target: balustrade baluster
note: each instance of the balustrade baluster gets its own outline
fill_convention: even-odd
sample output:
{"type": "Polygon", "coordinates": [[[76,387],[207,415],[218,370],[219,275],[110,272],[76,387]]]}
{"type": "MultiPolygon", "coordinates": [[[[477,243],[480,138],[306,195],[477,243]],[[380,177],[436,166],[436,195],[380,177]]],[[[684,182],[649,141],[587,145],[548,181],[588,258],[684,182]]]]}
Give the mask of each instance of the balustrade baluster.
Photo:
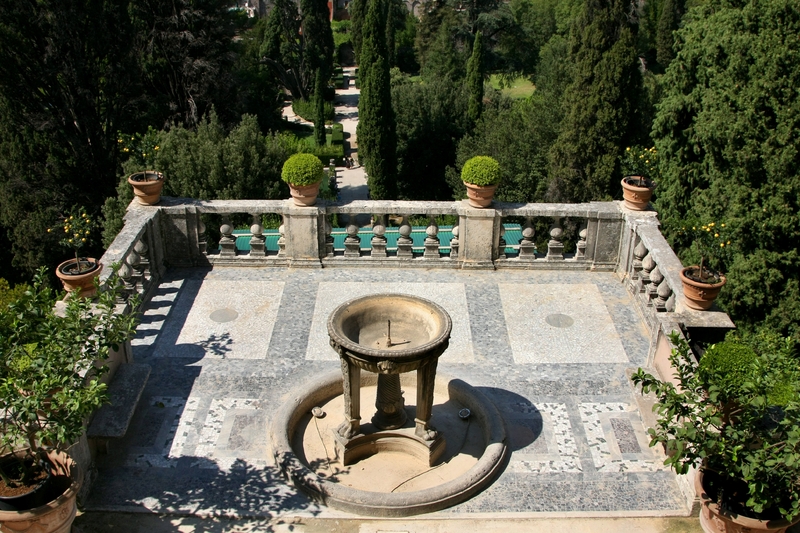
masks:
{"type": "Polygon", "coordinates": [[[133,278],[133,270],[126,259],[123,259],[117,272],[120,279],[123,284],[123,289],[119,294],[117,298],[117,303],[125,303],[136,291],[136,282],[133,278]]]}
{"type": "Polygon", "coordinates": [[[412,230],[412,228],[408,221],[408,217],[404,215],[399,230],[399,236],[397,242],[397,257],[403,259],[413,259],[413,253],[412,249],[413,241],[410,237],[412,230]]]}
{"type": "Polygon", "coordinates": [[[505,251],[506,245],[507,245],[506,241],[504,237],[506,231],[505,226],[501,222],[499,231],[498,250],[498,259],[506,259],[507,257],[505,251]]]}
{"type": "Polygon", "coordinates": [[[648,307],[654,306],[654,301],[657,296],[659,285],[664,281],[664,277],[660,270],[660,269],[657,265],[650,274],[650,283],[647,289],[647,303],[648,307]]]}
{"type": "Polygon", "coordinates": [[[523,261],[534,261],[536,258],[536,249],[534,241],[535,231],[530,217],[526,217],[522,231],[522,238],[519,247],[519,259],[523,261]]]}
{"type": "Polygon", "coordinates": [[[233,236],[233,228],[228,217],[227,216],[223,218],[223,223],[220,227],[221,238],[219,243],[220,247],[220,256],[231,257],[236,256],[236,248],[235,244],[236,240],[233,236]]]}
{"type": "Polygon", "coordinates": [[[458,241],[459,226],[455,225],[452,229],[452,237],[450,241],[450,259],[458,259],[459,239],[458,241]]]}
{"type": "Polygon", "coordinates": [[[250,247],[250,252],[251,256],[262,256],[266,255],[266,248],[265,244],[266,240],[263,234],[263,227],[260,220],[260,215],[252,214],[253,223],[250,227],[251,234],[250,247]]]}
{"type": "Polygon", "coordinates": [[[560,225],[560,217],[553,217],[553,223],[550,228],[549,233],[551,238],[548,242],[548,251],[545,260],[564,260],[563,252],[564,246],[562,241],[563,237],[563,230],[560,225]]]}
{"type": "Polygon", "coordinates": [[[440,255],[439,250],[440,242],[438,235],[439,228],[433,216],[430,216],[428,225],[426,229],[426,237],[424,243],[425,251],[424,249],[423,259],[439,259],[440,255]]]}
{"type": "Polygon", "coordinates": [[[277,242],[278,246],[278,252],[277,257],[286,257],[286,251],[285,226],[283,222],[279,227],[279,238],[277,242]]]}
{"type": "Polygon", "coordinates": [[[387,239],[385,235],[386,228],[385,223],[385,215],[379,215],[373,225],[373,235],[371,239],[371,257],[378,258],[386,258],[387,256],[386,249],[387,239]]]}
{"type": "MultiPolygon", "coordinates": [[[[351,223],[346,227],[347,236],[344,241],[345,250],[344,255],[346,257],[360,257],[360,239],[358,235],[358,231],[359,229],[357,225],[351,223]]],[[[355,220],[355,216],[351,218],[355,220]]]]}
{"type": "Polygon", "coordinates": [[[332,236],[332,231],[333,227],[331,222],[329,218],[325,216],[325,253],[326,257],[330,258],[334,257],[334,239],[332,236]]]}
{"type": "Polygon", "coordinates": [[[657,291],[657,296],[654,301],[654,305],[658,312],[664,312],[668,310],[668,303],[672,294],[672,290],[666,281],[662,281],[659,285],[657,291]]]}
{"type": "Polygon", "coordinates": [[[142,283],[151,278],[149,255],[149,249],[145,239],[145,235],[137,241],[133,249],[139,256],[139,265],[131,265],[138,273],[142,283]]]}
{"type": "Polygon", "coordinates": [[[206,232],[207,228],[201,217],[198,217],[199,222],[198,227],[198,244],[199,252],[203,255],[207,255],[207,237],[206,232]]]}
{"type": "Polygon", "coordinates": [[[575,261],[582,261],[586,259],[585,253],[587,245],[587,228],[583,227],[579,233],[579,239],[576,245],[575,261]]]}
{"type": "Polygon", "coordinates": [[[642,261],[642,268],[639,275],[639,278],[636,292],[641,293],[646,292],[647,286],[650,282],[650,274],[656,266],[656,264],[652,256],[648,253],[642,261]]]}
{"type": "Polygon", "coordinates": [[[141,255],[136,250],[135,245],[124,261],[130,271],[126,280],[125,278],[126,287],[131,289],[131,294],[136,291],[137,285],[141,283],[143,287],[144,274],[144,270],[142,267],[141,255]],[[129,283],[131,287],[127,287],[129,283]]]}
{"type": "Polygon", "coordinates": [[[633,255],[634,258],[632,264],[631,276],[631,280],[636,280],[639,278],[642,268],[642,264],[643,258],[647,255],[648,251],[644,244],[644,242],[640,240],[636,247],[634,248],[633,255]]]}

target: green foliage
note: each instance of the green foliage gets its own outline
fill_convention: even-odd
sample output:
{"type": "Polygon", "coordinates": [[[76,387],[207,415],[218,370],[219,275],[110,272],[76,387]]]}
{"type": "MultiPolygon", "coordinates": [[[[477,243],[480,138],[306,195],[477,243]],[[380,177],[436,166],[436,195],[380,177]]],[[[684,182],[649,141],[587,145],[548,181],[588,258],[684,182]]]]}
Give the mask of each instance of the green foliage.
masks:
{"type": "Polygon", "coordinates": [[[104,364],[111,350],[118,350],[132,334],[136,323],[136,315],[116,313],[116,300],[122,283],[115,275],[109,279],[109,290],[101,292],[96,305],[83,298],[69,298],[63,313],[57,314],[54,308],[57,298],[55,292],[48,288],[45,269],[40,269],[34,279],[33,286],[8,305],[0,306],[0,409],[5,414],[0,426],[0,444],[6,449],[25,447],[29,455],[45,461],[49,450],[65,450],[79,439],[84,430],[84,420],[107,400],[106,386],[98,380],[106,368],[104,364]]]}
{"type": "Polygon", "coordinates": [[[289,91],[295,100],[310,100],[314,90],[316,70],[321,67],[326,81],[330,76],[333,66],[334,40],[328,17],[328,10],[324,0],[303,0],[300,6],[302,13],[298,12],[297,5],[293,0],[276,0],[268,17],[260,50],[262,57],[282,87],[289,91]]]}
{"type": "Polygon", "coordinates": [[[9,263],[31,275],[39,265],[59,262],[59,250],[42,242],[42,237],[56,216],[72,205],[98,206],[115,189],[118,160],[116,132],[136,119],[133,114],[141,95],[135,49],[130,45],[135,40],[128,17],[128,1],[96,3],[82,0],[68,3],[52,0],[37,2],[0,2],[0,198],[0,239],[11,253],[9,263]],[[102,31],[86,31],[86,28],[102,28],[102,31]]]}
{"type": "Polygon", "coordinates": [[[0,310],[4,309],[11,303],[19,299],[30,288],[26,283],[16,284],[12,289],[9,283],[6,279],[0,278],[0,310]]]}
{"type": "Polygon", "coordinates": [[[660,155],[654,147],[649,148],[645,148],[641,146],[634,146],[632,147],[626,147],[622,157],[621,166],[623,176],[639,176],[648,180],[657,182],[659,177],[659,165],[660,155]]]}
{"type": "Polygon", "coordinates": [[[699,255],[699,266],[701,279],[696,281],[707,281],[714,284],[720,280],[719,272],[724,270],[731,262],[732,247],[730,227],[724,223],[709,222],[704,224],[699,220],[687,220],[680,222],[673,222],[667,225],[671,234],[675,235],[675,241],[682,247],[690,247],[692,251],[699,255]],[[672,224],[679,227],[672,228],[672,224]]]}
{"type": "Polygon", "coordinates": [[[664,463],[682,475],[701,460],[706,471],[719,473],[727,487],[741,481],[747,485],[747,494],[738,502],[730,497],[736,491],[718,491],[719,505],[730,512],[770,518],[780,515],[790,520],[800,515],[800,430],[800,405],[798,393],[800,374],[797,360],[782,349],[758,353],[751,366],[745,362],[737,366],[744,378],[731,386],[732,376],[720,369],[700,371],[687,342],[673,333],[671,340],[675,347],[670,358],[678,385],[662,381],[640,369],[631,378],[641,388],[644,393],[654,393],[658,400],[654,408],[659,417],[656,426],[649,430],[652,445],[662,444],[669,455],[664,463]]]}
{"type": "MultiPolygon", "coordinates": [[[[316,99],[310,100],[294,100],[292,103],[292,109],[295,114],[308,121],[313,121],[316,113],[316,99]]],[[[333,121],[335,117],[334,105],[330,102],[324,102],[324,115],[325,121],[333,121]]]]}
{"type": "Polygon", "coordinates": [[[357,136],[359,143],[359,159],[365,168],[368,175],[368,185],[371,199],[397,199],[397,169],[395,115],[392,107],[389,68],[386,46],[386,5],[384,0],[369,0],[367,15],[363,27],[363,41],[360,59],[361,94],[359,102],[359,122],[357,128],[357,136]]]}
{"type": "Polygon", "coordinates": [[[417,53],[420,58],[421,72],[423,79],[429,82],[439,78],[448,77],[458,80],[464,79],[465,73],[465,65],[468,59],[466,48],[462,47],[462,43],[457,43],[455,38],[458,28],[454,15],[442,17],[434,38],[423,54],[417,53]]]}
{"type": "Polygon", "coordinates": [[[667,68],[669,63],[675,58],[673,33],[678,29],[681,16],[679,10],[679,0],[663,0],[661,14],[658,20],[656,43],[657,49],[657,61],[663,68],[667,68]]]}
{"type": "Polygon", "coordinates": [[[501,178],[501,173],[499,163],[492,157],[479,155],[471,158],[464,165],[461,172],[461,178],[466,183],[479,186],[486,186],[498,184],[501,178]]]}
{"type": "Polygon", "coordinates": [[[398,172],[397,176],[398,198],[410,200],[445,200],[451,198],[452,193],[445,179],[446,167],[455,165],[457,144],[469,129],[466,111],[468,96],[467,87],[447,77],[424,83],[412,83],[402,74],[392,83],[392,105],[396,115],[397,150],[398,172]]]}
{"type": "MultiPolygon", "coordinates": [[[[664,221],[694,218],[725,220],[735,229],[729,237],[737,254],[727,268],[728,283],[718,300],[740,326],[762,323],[800,339],[797,318],[800,307],[800,141],[793,133],[800,119],[796,89],[800,84],[800,11],[796,3],[789,0],[756,0],[746,3],[713,2],[690,11],[684,19],[685,25],[676,34],[678,53],[664,76],[664,92],[653,127],[654,144],[664,160],[656,207],[664,221]]],[[[675,231],[666,232],[682,260],[691,262],[697,254],[677,241],[675,231]]]]}
{"type": "Polygon", "coordinates": [[[557,136],[558,121],[560,116],[558,108],[548,104],[543,95],[537,91],[532,98],[516,101],[507,105],[492,106],[487,109],[471,134],[466,136],[459,142],[456,168],[452,171],[448,181],[458,197],[465,195],[463,183],[456,171],[460,170],[468,159],[476,155],[488,155],[496,159],[500,164],[502,179],[495,196],[499,200],[509,202],[530,202],[543,200],[548,181],[548,152],[557,136]]]}
{"type": "Polygon", "coordinates": [[[323,75],[322,69],[318,69],[316,74],[315,93],[313,102],[315,107],[314,120],[314,128],[316,144],[320,146],[326,145],[325,128],[325,92],[326,84],[323,75]]]}
{"type": "Polygon", "coordinates": [[[708,348],[701,358],[697,369],[698,379],[704,389],[708,390],[713,386],[717,386],[721,402],[726,403],[741,396],[744,391],[742,387],[754,370],[754,366],[757,361],[757,353],[748,346],[731,341],[726,341],[721,343],[715,344],[708,348]]]}
{"type": "Polygon", "coordinates": [[[635,28],[628,18],[626,11],[628,4],[620,0],[588,0],[583,12],[573,25],[570,38],[570,59],[574,66],[572,83],[567,87],[563,100],[566,112],[559,137],[552,150],[552,184],[549,199],[557,201],[583,201],[609,199],[619,191],[619,161],[624,147],[632,145],[632,131],[636,123],[636,101],[641,90],[641,81],[634,37],[635,28]]]}
{"type": "Polygon", "coordinates": [[[473,44],[473,51],[467,65],[467,83],[469,90],[468,117],[473,124],[478,121],[482,113],[483,108],[484,78],[482,59],[482,33],[479,31],[476,35],[473,44]]]}
{"type": "Polygon", "coordinates": [[[293,155],[287,159],[282,168],[281,178],[286,182],[299,186],[311,185],[322,180],[324,176],[323,165],[319,158],[311,154],[302,153],[293,155]]]}

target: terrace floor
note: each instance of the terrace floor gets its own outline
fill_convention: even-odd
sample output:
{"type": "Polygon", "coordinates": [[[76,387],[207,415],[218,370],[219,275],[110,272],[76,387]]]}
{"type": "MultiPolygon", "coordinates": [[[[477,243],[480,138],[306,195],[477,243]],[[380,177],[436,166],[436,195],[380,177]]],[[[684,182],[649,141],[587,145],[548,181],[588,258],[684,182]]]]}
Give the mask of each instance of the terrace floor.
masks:
{"type": "Polygon", "coordinates": [[[441,269],[331,268],[317,270],[219,267],[170,270],[146,309],[133,344],[135,361],[150,363],[153,371],[128,433],[98,460],[99,474],[86,505],[86,513],[119,512],[246,517],[252,519],[349,519],[353,516],[318,505],[284,483],[270,456],[268,432],[271,417],[292,390],[319,374],[339,367],[338,357],[328,344],[326,322],[329,313],[344,300],[371,293],[392,292],[420,295],[441,304],[453,318],[451,345],[440,360],[438,373],[465,380],[492,399],[505,419],[511,455],[501,475],[486,490],[462,504],[422,517],[427,520],[556,517],[656,517],[688,515],[689,511],[674,475],[663,466],[659,449],[649,448],[638,400],[626,373],[646,363],[649,335],[623,285],[613,273],[550,271],[470,271],[441,269]]]}

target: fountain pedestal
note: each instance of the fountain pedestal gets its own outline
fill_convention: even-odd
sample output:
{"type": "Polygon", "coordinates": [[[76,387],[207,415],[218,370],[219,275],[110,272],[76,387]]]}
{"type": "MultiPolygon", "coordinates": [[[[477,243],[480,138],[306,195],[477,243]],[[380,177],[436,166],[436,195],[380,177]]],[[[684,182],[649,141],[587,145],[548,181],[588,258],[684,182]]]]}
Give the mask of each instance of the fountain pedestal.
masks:
{"type": "Polygon", "coordinates": [[[382,450],[403,451],[420,458],[427,458],[429,465],[434,465],[445,449],[445,439],[430,424],[438,359],[448,347],[452,323],[446,311],[438,305],[422,298],[397,294],[378,294],[350,300],[333,311],[327,321],[331,345],[340,356],[343,379],[345,421],[336,429],[335,438],[338,457],[345,466],[382,450]],[[360,386],[362,369],[378,374],[376,406],[377,410],[370,425],[361,426],[360,386]],[[417,371],[416,415],[413,428],[404,428],[407,418],[400,383],[400,373],[417,371]]]}

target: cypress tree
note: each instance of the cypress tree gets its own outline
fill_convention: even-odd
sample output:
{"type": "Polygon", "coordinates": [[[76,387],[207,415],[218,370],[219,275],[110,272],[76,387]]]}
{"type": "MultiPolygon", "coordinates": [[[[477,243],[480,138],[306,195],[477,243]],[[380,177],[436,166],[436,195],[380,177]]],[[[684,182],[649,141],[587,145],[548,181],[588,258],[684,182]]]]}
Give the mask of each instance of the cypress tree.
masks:
{"type": "Polygon", "coordinates": [[[635,44],[634,28],[629,20],[626,10],[628,4],[622,0],[588,0],[584,10],[572,28],[569,58],[573,64],[573,80],[564,93],[565,117],[561,126],[561,131],[551,153],[551,181],[547,198],[556,201],[585,201],[611,198],[620,188],[620,158],[625,146],[632,144],[632,132],[637,130],[637,100],[642,84],[635,44]]]}
{"type": "Polygon", "coordinates": [[[666,68],[675,56],[673,32],[678,29],[680,18],[679,8],[677,0],[664,0],[661,14],[658,21],[656,40],[656,45],[657,61],[662,67],[666,68]]]}
{"type": "Polygon", "coordinates": [[[316,71],[315,96],[314,95],[315,110],[314,129],[316,145],[321,146],[326,145],[325,124],[324,99],[325,85],[323,72],[321,68],[316,71]]]}
{"type": "Polygon", "coordinates": [[[359,158],[363,163],[368,174],[368,185],[371,199],[395,199],[397,195],[397,184],[395,115],[392,107],[389,68],[386,47],[386,6],[383,0],[369,0],[367,12],[363,27],[363,39],[360,62],[360,74],[362,85],[359,107],[359,123],[357,129],[359,152],[359,158]]]}
{"type": "Polygon", "coordinates": [[[475,36],[472,54],[467,65],[467,84],[469,88],[469,93],[468,116],[472,124],[476,123],[482,114],[483,106],[483,91],[484,87],[483,70],[483,63],[482,58],[483,54],[482,45],[482,34],[479,30],[475,36]]]}
{"type": "Polygon", "coordinates": [[[329,12],[326,0],[301,0],[302,23],[302,34],[304,42],[303,59],[313,72],[321,68],[325,82],[329,78],[332,72],[334,51],[334,43],[332,31],[329,20],[329,12]]]}
{"type": "Polygon", "coordinates": [[[367,0],[351,0],[348,6],[348,10],[350,15],[351,25],[350,33],[351,35],[351,40],[357,63],[360,63],[362,40],[362,29],[366,15],[367,7],[367,0]]]}

